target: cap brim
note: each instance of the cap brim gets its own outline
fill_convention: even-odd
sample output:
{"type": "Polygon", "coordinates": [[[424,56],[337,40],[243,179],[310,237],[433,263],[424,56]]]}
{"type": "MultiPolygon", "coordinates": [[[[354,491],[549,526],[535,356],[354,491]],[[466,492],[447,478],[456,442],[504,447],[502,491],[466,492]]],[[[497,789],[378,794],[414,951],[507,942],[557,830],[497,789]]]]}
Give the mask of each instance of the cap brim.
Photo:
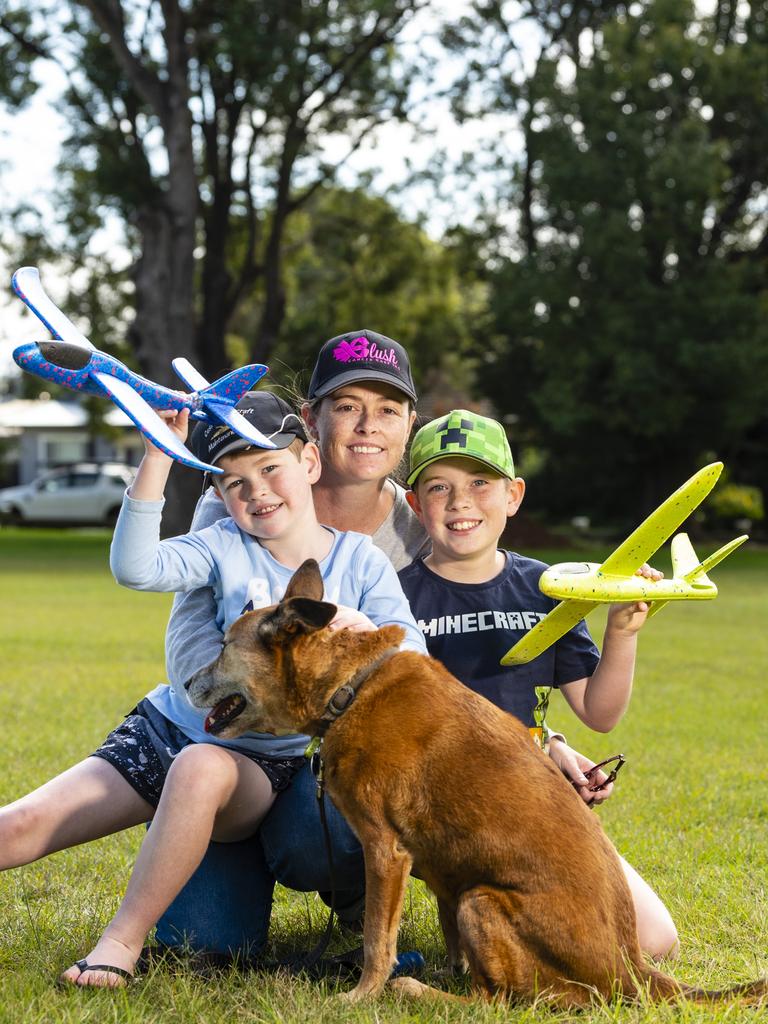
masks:
{"type": "Polygon", "coordinates": [[[303,440],[298,434],[291,432],[284,432],[270,435],[269,439],[273,442],[275,448],[260,448],[246,439],[239,436],[233,438],[231,442],[219,451],[211,462],[212,465],[216,465],[220,460],[224,456],[249,449],[254,449],[266,452],[283,449],[289,446],[298,437],[303,440]]]}
{"type": "Polygon", "coordinates": [[[408,486],[411,487],[420,474],[429,466],[436,462],[449,458],[464,458],[478,463],[487,467],[496,473],[508,479],[514,479],[514,469],[511,473],[502,469],[497,465],[488,460],[475,455],[466,453],[462,451],[452,452],[447,451],[431,457],[423,462],[416,468],[409,473],[406,480],[408,486]]]}
{"type": "Polygon", "coordinates": [[[336,375],[332,379],[309,396],[310,400],[322,398],[339,389],[342,385],[360,381],[372,380],[384,382],[405,395],[415,402],[418,400],[414,389],[405,384],[402,380],[384,372],[366,369],[366,370],[354,370],[336,375]]]}

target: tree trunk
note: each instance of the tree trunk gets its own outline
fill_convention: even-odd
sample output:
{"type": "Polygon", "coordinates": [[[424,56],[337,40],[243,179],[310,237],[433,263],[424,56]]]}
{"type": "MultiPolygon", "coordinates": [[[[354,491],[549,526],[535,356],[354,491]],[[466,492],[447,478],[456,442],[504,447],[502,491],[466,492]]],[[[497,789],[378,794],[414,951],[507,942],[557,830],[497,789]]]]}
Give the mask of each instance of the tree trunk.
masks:
{"type": "MultiPolygon", "coordinates": [[[[136,288],[136,316],[129,333],[129,340],[139,359],[141,370],[149,379],[166,385],[184,387],[173,375],[171,360],[178,356],[185,356],[194,362],[193,280],[187,266],[191,261],[184,252],[185,245],[191,255],[193,233],[188,224],[182,231],[174,230],[173,213],[162,207],[141,210],[137,222],[142,236],[142,255],[135,265],[133,275],[136,288]]],[[[201,486],[200,472],[179,467],[172,472],[166,490],[167,503],[163,515],[162,530],[164,537],[186,532],[201,486]]]]}

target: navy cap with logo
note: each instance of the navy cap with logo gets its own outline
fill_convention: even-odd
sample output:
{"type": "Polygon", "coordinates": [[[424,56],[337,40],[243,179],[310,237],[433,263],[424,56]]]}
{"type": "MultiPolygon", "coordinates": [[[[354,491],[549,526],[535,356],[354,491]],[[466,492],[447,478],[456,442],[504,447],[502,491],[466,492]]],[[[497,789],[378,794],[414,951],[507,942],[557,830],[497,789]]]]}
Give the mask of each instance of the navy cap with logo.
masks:
{"type": "Polygon", "coordinates": [[[396,341],[370,330],[349,332],[332,338],[323,345],[317,358],[308,390],[308,397],[310,401],[324,397],[344,385],[358,381],[374,380],[388,383],[415,402],[417,398],[406,350],[396,341]]]}
{"type": "MultiPolygon", "coordinates": [[[[269,390],[246,392],[235,407],[250,423],[269,438],[277,449],[287,448],[296,438],[307,440],[303,422],[290,405],[269,390]]],[[[223,456],[251,448],[264,452],[271,449],[258,449],[247,440],[225,425],[200,422],[195,427],[190,438],[190,449],[198,459],[214,466],[223,456]]]]}

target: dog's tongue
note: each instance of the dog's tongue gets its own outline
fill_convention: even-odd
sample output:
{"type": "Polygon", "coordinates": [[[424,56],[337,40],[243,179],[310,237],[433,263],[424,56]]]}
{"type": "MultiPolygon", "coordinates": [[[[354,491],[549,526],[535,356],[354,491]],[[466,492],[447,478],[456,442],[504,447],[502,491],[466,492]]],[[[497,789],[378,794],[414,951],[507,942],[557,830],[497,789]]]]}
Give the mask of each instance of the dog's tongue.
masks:
{"type": "Polygon", "coordinates": [[[206,732],[216,734],[226,725],[237,717],[246,708],[246,699],[239,694],[232,694],[225,698],[214,706],[205,719],[204,727],[206,732]]]}

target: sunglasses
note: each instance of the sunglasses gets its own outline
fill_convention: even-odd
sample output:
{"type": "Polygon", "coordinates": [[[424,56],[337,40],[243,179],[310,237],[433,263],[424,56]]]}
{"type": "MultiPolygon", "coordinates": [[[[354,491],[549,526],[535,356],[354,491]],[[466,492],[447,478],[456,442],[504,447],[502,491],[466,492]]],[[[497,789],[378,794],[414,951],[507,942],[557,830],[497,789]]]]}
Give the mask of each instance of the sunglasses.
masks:
{"type": "Polygon", "coordinates": [[[591,781],[594,774],[610,765],[615,765],[608,773],[607,778],[598,785],[589,787],[589,792],[596,792],[615,781],[620,770],[626,762],[624,755],[618,754],[610,757],[599,763],[594,765],[584,773],[587,779],[591,781]]]}

